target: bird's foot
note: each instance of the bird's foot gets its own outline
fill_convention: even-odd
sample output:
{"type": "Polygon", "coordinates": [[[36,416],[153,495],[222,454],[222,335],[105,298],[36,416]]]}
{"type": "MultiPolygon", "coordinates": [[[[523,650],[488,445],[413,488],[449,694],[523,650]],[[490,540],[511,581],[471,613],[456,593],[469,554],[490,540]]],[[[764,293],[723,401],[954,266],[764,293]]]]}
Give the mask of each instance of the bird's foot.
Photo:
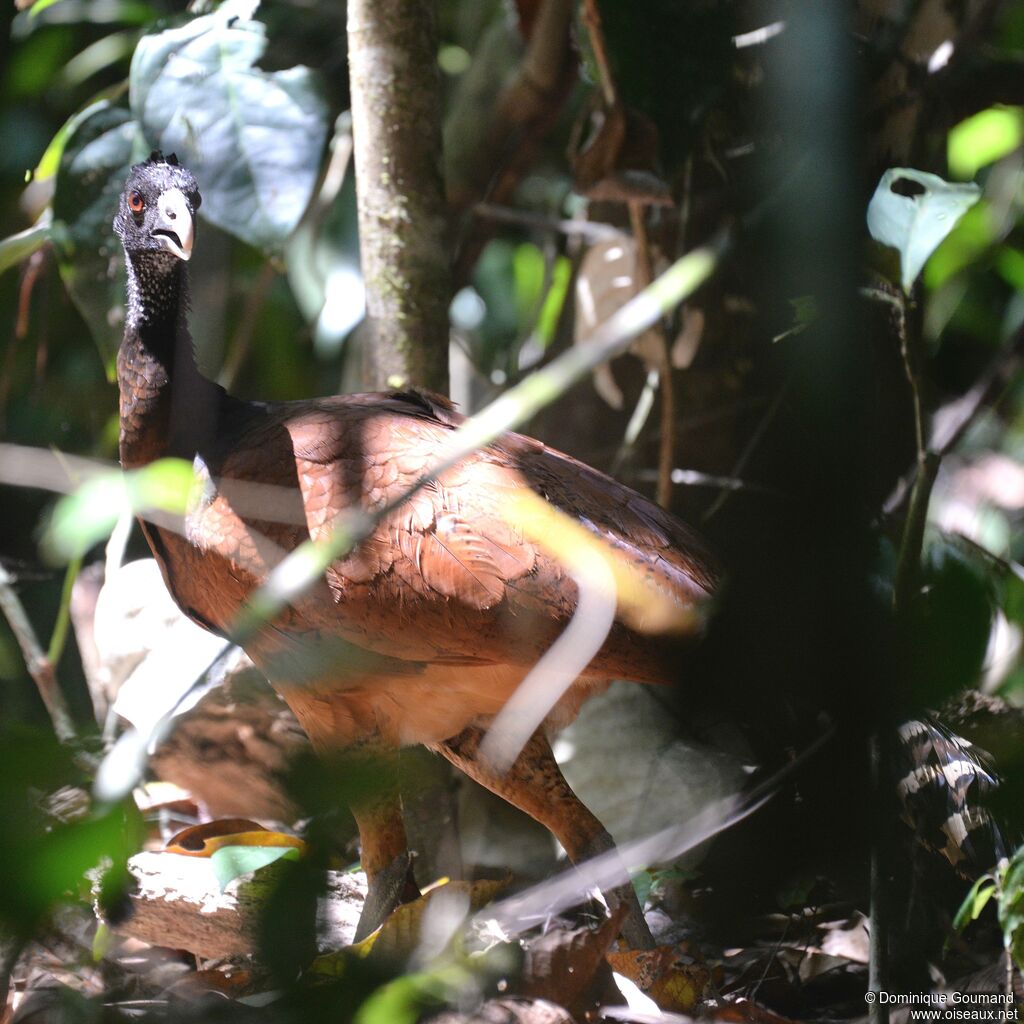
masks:
{"type": "Polygon", "coordinates": [[[406,851],[396,856],[388,866],[377,872],[368,881],[368,892],[353,941],[359,942],[376,930],[399,905],[419,898],[420,892],[413,875],[411,855],[406,851]]]}

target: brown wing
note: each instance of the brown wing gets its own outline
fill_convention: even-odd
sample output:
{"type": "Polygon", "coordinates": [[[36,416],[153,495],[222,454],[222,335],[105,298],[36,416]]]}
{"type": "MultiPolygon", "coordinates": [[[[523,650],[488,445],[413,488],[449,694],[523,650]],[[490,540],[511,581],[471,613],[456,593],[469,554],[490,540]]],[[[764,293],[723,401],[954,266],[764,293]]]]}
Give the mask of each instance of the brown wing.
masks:
{"type": "MultiPolygon", "coordinates": [[[[509,522],[506,512],[512,493],[527,485],[611,543],[681,604],[691,605],[709,592],[714,581],[709,559],[685,527],[634,492],[574,460],[526,438],[510,434],[498,444],[467,459],[382,519],[371,537],[329,569],[326,580],[333,601],[324,601],[322,591],[298,603],[289,626],[332,636],[391,659],[452,664],[532,664],[563,629],[575,607],[576,587],[565,571],[509,522]]],[[[192,518],[191,536],[205,542],[214,537],[237,570],[259,582],[277,556],[307,538],[323,539],[339,516],[352,509],[377,510],[405,491],[436,462],[443,443],[461,419],[448,405],[416,394],[346,396],[338,399],[267,407],[235,433],[227,453],[211,471],[218,487],[192,518]],[[244,505],[264,487],[268,512],[244,505]]],[[[645,644],[620,626],[605,645],[609,672],[637,667],[640,678],[658,676],[639,653],[645,644]]]]}

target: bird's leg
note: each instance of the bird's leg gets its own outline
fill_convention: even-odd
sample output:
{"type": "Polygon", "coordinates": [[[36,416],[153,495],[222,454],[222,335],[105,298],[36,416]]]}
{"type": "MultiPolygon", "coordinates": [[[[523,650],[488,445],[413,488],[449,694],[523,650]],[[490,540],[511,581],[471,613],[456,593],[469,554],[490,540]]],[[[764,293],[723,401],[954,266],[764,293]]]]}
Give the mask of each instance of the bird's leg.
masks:
{"type": "Polygon", "coordinates": [[[398,905],[420,896],[412,871],[412,861],[407,845],[398,780],[398,759],[396,751],[386,751],[375,748],[373,752],[384,779],[383,785],[366,797],[354,802],[351,809],[359,830],[361,849],[361,862],[368,879],[368,893],[355,935],[355,941],[360,941],[377,928],[398,905]]]}
{"type": "MultiPolygon", "coordinates": [[[[547,827],[564,847],[570,860],[575,864],[614,848],[614,841],[601,823],[582,803],[564,779],[545,736],[539,729],[531,738],[509,770],[503,774],[478,755],[484,732],[471,726],[455,737],[436,745],[435,749],[474,780],[547,827]]],[[[654,942],[631,884],[627,884],[604,893],[611,908],[625,902],[630,910],[622,926],[622,935],[632,948],[653,948],[654,942]]]]}

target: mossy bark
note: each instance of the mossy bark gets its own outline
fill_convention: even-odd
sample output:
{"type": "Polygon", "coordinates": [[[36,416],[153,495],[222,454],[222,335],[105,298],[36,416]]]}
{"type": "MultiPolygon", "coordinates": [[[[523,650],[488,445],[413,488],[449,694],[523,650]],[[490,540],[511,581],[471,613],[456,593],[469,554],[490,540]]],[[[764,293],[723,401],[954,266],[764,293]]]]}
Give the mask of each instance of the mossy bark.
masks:
{"type": "Polygon", "coordinates": [[[367,315],[371,332],[364,350],[363,383],[372,389],[411,384],[447,393],[448,309],[451,288],[450,263],[441,161],[440,88],[438,68],[435,0],[350,0],[348,7],[348,38],[361,258],[367,293],[367,315]]]}

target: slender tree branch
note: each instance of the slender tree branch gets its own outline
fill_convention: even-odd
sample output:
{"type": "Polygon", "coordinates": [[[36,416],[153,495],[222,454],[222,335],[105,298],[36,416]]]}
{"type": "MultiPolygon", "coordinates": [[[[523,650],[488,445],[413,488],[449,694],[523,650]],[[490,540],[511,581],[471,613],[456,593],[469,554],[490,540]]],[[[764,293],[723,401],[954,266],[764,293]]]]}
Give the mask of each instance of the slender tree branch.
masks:
{"type": "Polygon", "coordinates": [[[558,219],[529,211],[520,210],[491,203],[478,203],[473,208],[474,215],[481,218],[522,226],[538,230],[580,237],[592,243],[601,241],[618,240],[628,236],[623,230],[614,226],[595,221],[558,219]]]}
{"type": "Polygon", "coordinates": [[[596,0],[584,0],[582,11],[582,19],[589,37],[597,66],[601,88],[606,104],[610,107],[615,106],[619,100],[609,61],[600,12],[596,0]]]}
{"type": "MultiPolygon", "coordinates": [[[[656,498],[660,505],[667,508],[670,504],[672,491],[672,472],[675,461],[675,398],[668,341],[663,323],[659,321],[650,329],[657,348],[659,386],[661,395],[659,453],[656,498]]],[[[649,284],[653,277],[648,236],[646,229],[644,204],[638,201],[630,201],[628,205],[637,251],[637,283],[641,288],[649,284]]]]}
{"type": "MultiPolygon", "coordinates": [[[[488,202],[498,204],[508,202],[521,179],[536,157],[542,142],[556,122],[576,80],[576,63],[570,42],[575,0],[542,0],[518,71],[499,96],[489,123],[476,127],[481,138],[466,166],[455,169],[449,176],[449,201],[456,214],[486,195],[488,202]]],[[[458,244],[454,274],[456,286],[465,283],[491,234],[491,224],[471,222],[458,244]]],[[[458,130],[467,131],[469,126],[458,125],[458,130]]]]}
{"type": "Polygon", "coordinates": [[[903,613],[912,599],[919,575],[923,541],[931,492],[941,460],[941,455],[928,449],[920,382],[919,363],[920,336],[918,331],[919,319],[916,309],[909,306],[907,298],[901,293],[896,304],[897,326],[904,369],[912,394],[917,461],[917,469],[899,551],[894,591],[894,607],[898,613],[903,613]]]}
{"type": "MultiPolygon", "coordinates": [[[[780,409],[790,387],[790,377],[780,389],[765,412],[729,474],[731,479],[740,479],[748,463],[780,409]]],[[[731,487],[722,489],[702,516],[702,522],[706,523],[721,510],[733,492],[739,488],[731,487]]]]}
{"type": "MultiPolygon", "coordinates": [[[[8,622],[22,651],[26,666],[38,690],[52,722],[56,736],[61,743],[77,748],[78,737],[63,694],[57,682],[53,664],[44,652],[14,587],[14,579],[0,564],[0,608],[8,622]]],[[[90,770],[95,768],[95,761],[79,750],[76,759],[81,766],[90,770]]]]}
{"type": "MultiPolygon", "coordinates": [[[[958,443],[967,429],[985,407],[994,404],[1024,363],[1024,328],[1018,332],[1011,345],[999,353],[972,388],[961,397],[943,407],[934,414],[929,448],[942,456],[947,455],[958,443]]],[[[883,508],[886,515],[894,515],[903,505],[911,491],[917,467],[899,481],[883,508]]]]}

